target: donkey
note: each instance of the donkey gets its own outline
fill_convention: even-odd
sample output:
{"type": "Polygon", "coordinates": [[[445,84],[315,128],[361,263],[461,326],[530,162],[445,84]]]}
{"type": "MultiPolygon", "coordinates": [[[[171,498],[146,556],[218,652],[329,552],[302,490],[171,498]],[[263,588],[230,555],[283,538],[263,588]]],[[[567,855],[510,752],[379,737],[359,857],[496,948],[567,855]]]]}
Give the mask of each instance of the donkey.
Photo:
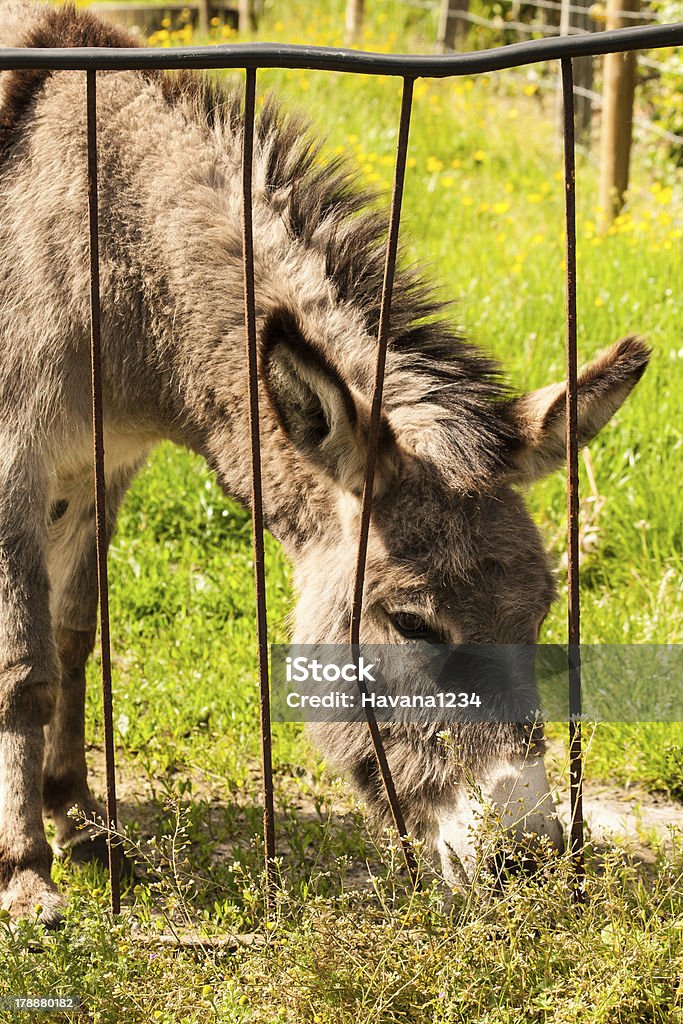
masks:
{"type": "MultiPolygon", "coordinates": [[[[14,918],[39,911],[47,927],[59,923],[65,901],[50,877],[52,853],[44,832],[43,811],[54,820],[56,852],[86,857],[92,844],[67,813],[74,805],[88,817],[103,814],[88,785],[84,745],[85,664],[94,644],[97,604],[91,458],[85,96],[83,74],[4,70],[0,85],[0,901],[14,918]]],[[[129,484],[155,444],[166,438],[203,455],[227,495],[250,506],[241,226],[242,97],[199,76],[128,72],[99,75],[98,107],[105,432],[109,535],[129,484]]],[[[507,390],[494,363],[456,334],[420,276],[403,268],[396,281],[361,636],[363,642],[534,644],[555,592],[548,558],[517,487],[552,471],[563,459],[564,382],[518,396],[507,390]]],[[[309,128],[268,101],[256,124],[253,216],[266,523],[295,566],[295,642],[344,643],[348,636],[355,550],[376,352],[385,221],[343,160],[323,164],[309,128]]],[[[448,865],[472,862],[471,809],[462,783],[469,772],[499,807],[513,838],[536,833],[558,848],[563,843],[543,764],[543,742],[516,724],[451,726],[460,757],[449,758],[435,728],[383,725],[387,755],[411,832],[432,841],[448,865]]],[[[134,40],[83,11],[1,0],[0,46],[134,46],[134,40]]],[[[592,439],[621,405],[647,366],[648,349],[638,337],[627,337],[587,367],[579,379],[579,434],[582,445],[592,439]]],[[[327,725],[315,732],[330,766],[346,774],[371,806],[383,801],[365,729],[327,725]]]]}

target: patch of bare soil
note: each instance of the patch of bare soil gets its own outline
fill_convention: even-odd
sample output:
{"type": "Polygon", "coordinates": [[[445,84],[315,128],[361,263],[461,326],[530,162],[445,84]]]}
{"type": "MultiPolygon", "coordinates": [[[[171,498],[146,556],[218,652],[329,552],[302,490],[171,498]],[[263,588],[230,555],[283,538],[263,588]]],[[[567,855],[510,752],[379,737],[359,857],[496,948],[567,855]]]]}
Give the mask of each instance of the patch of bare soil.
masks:
{"type": "MultiPolygon", "coordinates": [[[[670,853],[675,843],[683,838],[683,804],[660,794],[652,793],[633,785],[627,787],[592,779],[588,770],[583,783],[583,813],[586,837],[598,851],[609,845],[616,845],[645,865],[654,865],[659,852],[670,853]]],[[[558,813],[568,835],[571,817],[568,764],[566,747],[562,741],[551,741],[546,760],[558,802],[558,813]]]]}
{"type": "MultiPolygon", "coordinates": [[[[587,837],[598,847],[613,843],[623,848],[634,857],[645,864],[655,864],[658,850],[671,851],[676,838],[683,837],[683,806],[660,795],[648,793],[631,787],[627,789],[593,782],[587,779],[584,784],[583,811],[587,837]]],[[[567,832],[570,820],[570,799],[568,790],[561,794],[558,812],[567,832]]]]}

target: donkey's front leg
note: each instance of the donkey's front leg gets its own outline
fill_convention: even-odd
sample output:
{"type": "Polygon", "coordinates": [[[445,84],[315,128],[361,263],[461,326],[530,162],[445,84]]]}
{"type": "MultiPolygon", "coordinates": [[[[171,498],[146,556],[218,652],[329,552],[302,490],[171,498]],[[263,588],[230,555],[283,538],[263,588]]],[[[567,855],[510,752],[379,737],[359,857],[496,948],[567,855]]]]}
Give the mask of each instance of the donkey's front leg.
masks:
{"type": "MultiPolygon", "coordinates": [[[[95,828],[84,826],[83,818],[106,822],[105,810],[89,789],[85,753],[86,662],[94,646],[98,599],[93,487],[90,471],[85,471],[82,477],[62,487],[62,499],[55,505],[49,531],[48,564],[51,587],[52,620],[62,668],[61,680],[54,714],[47,730],[43,784],[43,808],[55,824],[55,847],[58,854],[67,854],[75,861],[97,860],[108,864],[106,836],[95,828]],[[75,816],[68,814],[74,806],[80,814],[75,816]]],[[[131,480],[140,463],[140,457],[129,466],[118,470],[107,482],[108,541],[114,529],[119,507],[131,480]]],[[[128,873],[132,870],[122,857],[122,869],[128,873]]]]}
{"type": "Polygon", "coordinates": [[[32,916],[39,905],[41,919],[49,926],[59,923],[64,902],[50,875],[52,854],[45,835],[42,819],[42,791],[43,727],[53,712],[59,669],[50,623],[47,575],[44,560],[45,524],[41,488],[34,475],[13,463],[4,450],[0,471],[0,905],[15,917],[32,916]]]}
{"type": "Polygon", "coordinates": [[[6,722],[0,732],[0,906],[10,911],[12,918],[32,917],[38,912],[43,923],[53,928],[61,922],[64,900],[50,876],[52,852],[46,839],[43,825],[40,789],[43,746],[43,726],[10,725],[6,722]]]}
{"type": "Polygon", "coordinates": [[[56,635],[62,669],[61,681],[54,714],[47,730],[43,777],[43,809],[53,820],[55,827],[54,845],[58,855],[67,854],[74,860],[100,860],[107,863],[106,838],[101,834],[93,840],[93,830],[83,825],[83,819],[106,821],[103,807],[92,795],[88,783],[85,753],[85,710],[86,684],[85,665],[94,645],[95,631],[57,626],[56,635]],[[69,813],[73,807],[80,813],[75,817],[69,813]]]}

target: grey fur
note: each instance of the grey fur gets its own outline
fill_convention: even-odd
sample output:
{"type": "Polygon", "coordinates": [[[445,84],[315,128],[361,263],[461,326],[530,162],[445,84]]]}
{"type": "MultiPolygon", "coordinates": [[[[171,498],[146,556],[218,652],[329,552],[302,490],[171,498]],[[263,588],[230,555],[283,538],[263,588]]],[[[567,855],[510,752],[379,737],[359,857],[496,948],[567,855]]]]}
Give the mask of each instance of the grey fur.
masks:
{"type": "MultiPolygon", "coordinates": [[[[16,915],[40,902],[47,924],[59,919],[61,898],[50,878],[50,853],[40,821],[41,798],[57,822],[60,846],[78,841],[66,811],[76,801],[87,813],[98,810],[87,784],[83,746],[83,672],[96,627],[91,474],[85,105],[83,74],[2,72],[0,76],[0,820],[0,884],[3,903],[16,915]]],[[[125,72],[99,75],[98,95],[105,436],[111,523],[133,475],[155,443],[169,438],[205,456],[227,494],[249,505],[249,465],[242,290],[240,97],[192,77],[125,72]]],[[[261,403],[266,521],[295,564],[297,641],[346,641],[362,468],[375,356],[384,225],[344,163],[319,165],[309,132],[269,101],[258,120],[254,180],[255,275],[262,378],[268,398],[261,403]]],[[[402,270],[396,288],[375,511],[369,546],[362,639],[396,641],[387,612],[406,606],[419,609],[449,642],[531,642],[553,595],[553,582],[540,538],[512,484],[553,468],[562,454],[557,425],[564,400],[563,387],[515,401],[509,397],[494,365],[454,334],[424,283],[402,270]]],[[[412,828],[430,832],[435,807],[457,794],[462,775],[441,750],[433,732],[386,727],[387,751],[412,828]]],[[[0,45],[133,45],[88,14],[3,0],[0,45]]],[[[627,339],[587,370],[582,387],[582,441],[592,437],[626,396],[647,363],[647,349],[638,339],[627,339]]],[[[318,737],[325,755],[373,801],[381,804],[364,731],[322,729],[318,737]]],[[[463,730],[458,742],[466,764],[477,773],[526,746],[523,730],[502,726],[463,730]]]]}

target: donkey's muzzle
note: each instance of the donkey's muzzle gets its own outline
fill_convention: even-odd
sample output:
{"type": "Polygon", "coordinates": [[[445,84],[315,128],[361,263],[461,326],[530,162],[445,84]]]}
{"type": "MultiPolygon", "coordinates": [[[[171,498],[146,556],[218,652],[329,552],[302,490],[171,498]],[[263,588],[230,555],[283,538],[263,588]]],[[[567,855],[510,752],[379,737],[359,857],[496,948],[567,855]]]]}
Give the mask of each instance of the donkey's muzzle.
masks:
{"type": "Polygon", "coordinates": [[[449,885],[459,888],[486,874],[501,878],[510,873],[531,874],[564,850],[563,830],[556,813],[542,758],[530,757],[522,761],[502,764],[492,771],[481,786],[470,786],[457,793],[451,807],[443,807],[438,814],[438,834],[436,843],[444,877],[449,885]]]}

